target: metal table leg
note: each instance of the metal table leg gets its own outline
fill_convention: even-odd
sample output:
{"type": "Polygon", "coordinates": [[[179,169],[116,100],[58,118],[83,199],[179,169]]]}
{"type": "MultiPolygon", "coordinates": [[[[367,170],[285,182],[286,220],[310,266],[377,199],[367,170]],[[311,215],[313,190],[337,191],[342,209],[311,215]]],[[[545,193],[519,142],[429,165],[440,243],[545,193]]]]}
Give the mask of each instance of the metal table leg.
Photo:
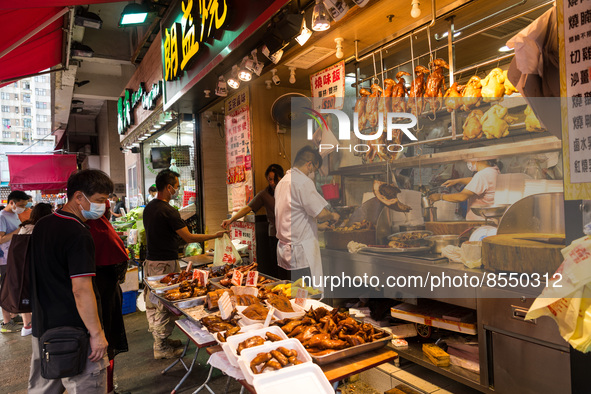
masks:
{"type": "Polygon", "coordinates": [[[211,378],[213,368],[211,365],[210,367],[207,378],[203,384],[192,393],[195,394],[199,393],[202,389],[206,388],[211,394],[215,394],[213,390],[208,386],[208,384],[211,378]]]}
{"type": "Polygon", "coordinates": [[[161,374],[165,374],[167,372],[178,363],[181,362],[185,368],[186,370],[187,368],[187,367],[183,360],[184,355],[185,356],[188,349],[189,345],[191,341],[189,340],[188,339],[187,343],[184,348],[183,352],[178,359],[177,359],[162,371],[161,374]]]}
{"type": "Polygon", "coordinates": [[[187,372],[185,374],[171,392],[171,394],[175,394],[191,373],[193,369],[197,359],[199,353],[201,349],[199,348],[196,349],[194,356],[189,367],[184,361],[183,358],[185,356],[191,341],[189,339],[183,351],[183,352],[177,360],[176,360],[164,370],[160,373],[164,374],[168,371],[175,365],[179,362],[181,363],[187,372]]]}

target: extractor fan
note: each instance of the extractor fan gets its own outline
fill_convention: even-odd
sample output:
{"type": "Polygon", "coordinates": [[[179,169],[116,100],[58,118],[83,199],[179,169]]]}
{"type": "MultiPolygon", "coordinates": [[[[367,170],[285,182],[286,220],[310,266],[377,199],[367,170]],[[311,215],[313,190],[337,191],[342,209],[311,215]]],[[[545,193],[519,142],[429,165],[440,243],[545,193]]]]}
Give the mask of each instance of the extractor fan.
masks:
{"type": "Polygon", "coordinates": [[[305,116],[306,109],[312,106],[311,100],[301,93],[287,93],[276,99],[271,108],[271,114],[272,118],[277,125],[282,128],[290,128],[293,126],[300,126],[305,122],[307,117],[305,116]]]}

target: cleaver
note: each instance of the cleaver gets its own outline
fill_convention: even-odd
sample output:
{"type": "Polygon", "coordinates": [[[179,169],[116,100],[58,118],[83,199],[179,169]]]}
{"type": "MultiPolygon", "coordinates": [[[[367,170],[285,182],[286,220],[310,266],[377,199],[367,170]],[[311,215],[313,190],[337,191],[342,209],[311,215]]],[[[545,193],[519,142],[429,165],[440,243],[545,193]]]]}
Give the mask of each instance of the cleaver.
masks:
{"type": "Polygon", "coordinates": [[[521,238],[516,238],[516,239],[533,241],[558,245],[565,245],[565,238],[561,237],[525,237],[521,238]]]}

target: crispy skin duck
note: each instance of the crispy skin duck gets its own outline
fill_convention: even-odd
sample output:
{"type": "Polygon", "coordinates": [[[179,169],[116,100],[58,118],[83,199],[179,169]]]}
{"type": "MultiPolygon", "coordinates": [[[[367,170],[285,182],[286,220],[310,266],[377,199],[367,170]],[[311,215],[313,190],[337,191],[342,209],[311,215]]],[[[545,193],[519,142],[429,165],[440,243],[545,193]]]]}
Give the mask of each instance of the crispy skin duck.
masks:
{"type": "Polygon", "coordinates": [[[270,304],[277,309],[282,312],[294,312],[292,305],[287,297],[278,295],[273,295],[268,298],[269,305],[270,304]]]}
{"type": "Polygon", "coordinates": [[[381,93],[383,93],[383,89],[377,84],[371,84],[371,93],[368,99],[366,106],[366,112],[370,127],[376,127],[378,124],[379,114],[378,116],[379,109],[379,105],[381,93]]]}
{"type": "Polygon", "coordinates": [[[436,111],[442,108],[442,100],[445,90],[445,79],[443,73],[443,68],[449,69],[448,64],[442,59],[436,59],[428,65],[433,68],[433,70],[427,79],[424,97],[430,108],[434,116],[436,111]]]}
{"type": "Polygon", "coordinates": [[[463,99],[463,110],[467,112],[470,111],[471,108],[479,106],[482,99],[482,86],[480,78],[477,76],[472,76],[466,85],[462,95],[463,99]]]}
{"type": "Polygon", "coordinates": [[[423,96],[425,92],[425,75],[429,74],[429,71],[426,67],[418,65],[420,66],[415,67],[415,72],[416,78],[412,81],[410,89],[408,95],[409,96],[408,105],[411,111],[415,116],[419,116],[423,112],[424,104],[423,96]]]}
{"type": "Polygon", "coordinates": [[[247,339],[239,344],[237,348],[237,354],[240,355],[242,350],[253,347],[262,345],[266,342],[265,341],[262,337],[258,336],[254,336],[252,337],[247,339]]]}
{"type": "Polygon", "coordinates": [[[392,112],[396,112],[401,113],[407,112],[407,103],[408,89],[406,88],[404,76],[410,76],[409,72],[401,71],[396,74],[397,82],[393,89],[392,93],[391,106],[392,112]]]}
{"type": "Polygon", "coordinates": [[[252,320],[265,320],[269,311],[262,305],[259,303],[260,304],[255,304],[251,305],[245,309],[242,313],[244,316],[252,320]]]}
{"type": "Polygon", "coordinates": [[[500,68],[494,68],[481,82],[482,86],[482,90],[481,92],[484,102],[489,102],[496,101],[500,99],[504,96],[505,92],[505,76],[500,68]]]}
{"type": "Polygon", "coordinates": [[[358,129],[360,130],[364,129],[367,121],[366,105],[367,105],[368,98],[371,94],[371,92],[365,88],[360,88],[359,94],[362,96],[356,100],[355,111],[358,115],[358,129]]]}
{"type": "Polygon", "coordinates": [[[445,101],[445,105],[449,113],[453,111],[457,110],[462,107],[463,103],[462,93],[465,87],[465,86],[460,85],[455,81],[447,91],[444,96],[445,101]]]}
{"type": "Polygon", "coordinates": [[[473,110],[468,116],[465,121],[463,125],[463,140],[468,140],[481,138],[483,134],[482,129],[481,119],[484,114],[481,110],[473,110]]]}

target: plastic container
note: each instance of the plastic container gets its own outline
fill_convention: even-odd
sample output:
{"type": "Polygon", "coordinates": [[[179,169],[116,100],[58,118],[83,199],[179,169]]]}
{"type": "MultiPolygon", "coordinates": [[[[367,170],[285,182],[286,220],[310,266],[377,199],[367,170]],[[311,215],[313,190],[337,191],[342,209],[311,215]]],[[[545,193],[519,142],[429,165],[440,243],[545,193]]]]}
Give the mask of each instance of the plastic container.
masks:
{"type": "Polygon", "coordinates": [[[320,367],[312,363],[305,363],[298,365],[284,368],[272,374],[264,373],[256,376],[253,380],[253,385],[256,390],[257,394],[274,394],[278,393],[285,394],[300,394],[304,393],[325,394],[333,394],[334,390],[320,367]]]}
{"type": "Polygon", "coordinates": [[[334,183],[329,183],[331,184],[326,184],[321,186],[324,198],[327,200],[334,200],[339,199],[340,195],[340,187],[338,184],[334,183]]]}
{"type": "MultiPolygon", "coordinates": [[[[301,307],[295,303],[295,299],[291,299],[290,302],[294,311],[295,312],[284,312],[280,311],[276,308],[275,307],[274,316],[278,318],[280,320],[288,318],[293,319],[301,317],[305,315],[305,310],[301,307]]],[[[267,302],[269,301],[265,300],[266,305],[270,308],[272,305],[267,302]]]]}
{"type": "MultiPolygon", "coordinates": [[[[283,331],[280,327],[276,326],[273,326],[249,331],[245,333],[231,336],[226,340],[225,346],[221,346],[226,354],[228,359],[232,365],[239,368],[239,361],[240,357],[237,353],[237,349],[240,343],[241,343],[249,338],[256,336],[260,336],[264,339],[266,339],[266,333],[270,332],[281,337],[284,340],[288,339],[287,335],[283,331]]],[[[273,343],[273,342],[266,340],[265,344],[273,343]]]]}
{"type": "Polygon", "coordinates": [[[130,291],[126,292],[122,292],[122,313],[123,315],[133,313],[136,311],[136,300],[138,296],[138,291],[130,291]]]}
{"type": "Polygon", "coordinates": [[[267,353],[280,347],[284,347],[291,350],[295,349],[298,354],[297,358],[304,363],[312,363],[312,359],[299,340],[293,338],[281,341],[274,342],[256,347],[243,350],[239,362],[240,367],[244,375],[246,380],[249,384],[253,384],[253,379],[256,377],[266,375],[276,377],[279,372],[288,370],[297,366],[287,366],[278,371],[267,370],[259,374],[254,374],[250,367],[251,361],[260,353],[267,353]]]}
{"type": "Polygon", "coordinates": [[[249,317],[244,316],[242,312],[248,307],[245,306],[237,306],[236,309],[238,312],[238,314],[241,318],[239,322],[240,325],[245,326],[260,323],[264,323],[266,319],[258,320],[254,320],[247,318],[249,317]]]}

